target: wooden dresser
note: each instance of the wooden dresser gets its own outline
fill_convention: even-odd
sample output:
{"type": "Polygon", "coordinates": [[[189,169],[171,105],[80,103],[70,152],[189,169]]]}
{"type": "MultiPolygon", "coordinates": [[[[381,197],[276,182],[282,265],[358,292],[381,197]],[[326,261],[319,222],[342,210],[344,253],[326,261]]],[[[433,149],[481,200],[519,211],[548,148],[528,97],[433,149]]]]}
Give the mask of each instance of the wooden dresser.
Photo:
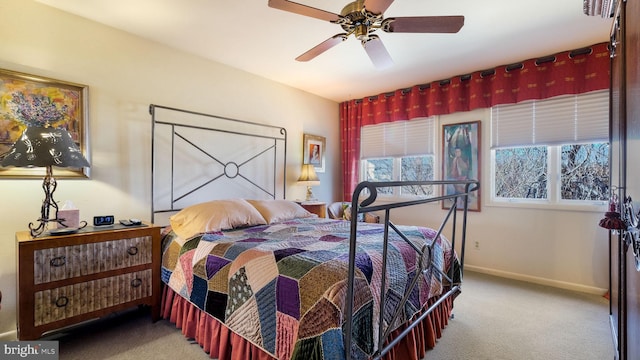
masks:
{"type": "Polygon", "coordinates": [[[33,239],[28,231],[16,233],[18,298],[17,303],[18,310],[17,323],[19,340],[31,340],[39,338],[46,332],[100,317],[138,305],[147,305],[151,307],[153,322],[160,318],[161,287],[160,274],[161,260],[160,227],[148,225],[140,227],[125,227],[117,224],[105,229],[95,228],[91,232],[84,228],[81,233],[58,236],[44,236],[33,239]]]}

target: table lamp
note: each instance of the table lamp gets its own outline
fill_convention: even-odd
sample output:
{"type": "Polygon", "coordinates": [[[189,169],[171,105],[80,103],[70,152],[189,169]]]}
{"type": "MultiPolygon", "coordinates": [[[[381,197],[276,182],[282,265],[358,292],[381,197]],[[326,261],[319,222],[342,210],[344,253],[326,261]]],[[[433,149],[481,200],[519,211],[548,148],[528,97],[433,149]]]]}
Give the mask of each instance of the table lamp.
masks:
{"type": "Polygon", "coordinates": [[[58,206],[52,197],[57,185],[52,172],[52,167],[73,167],[78,168],[90,166],[67,130],[63,129],[44,126],[32,126],[27,128],[2,160],[1,165],[5,167],[13,166],[18,167],[46,167],[46,173],[42,185],[45,195],[41,210],[41,215],[38,220],[39,224],[36,228],[33,222],[28,224],[33,237],[41,236],[50,221],[60,224],[64,219],[57,219],[58,206]],[[51,206],[55,209],[55,218],[49,218],[51,206]]]}
{"type": "Polygon", "coordinates": [[[314,164],[304,164],[302,167],[302,171],[298,181],[302,183],[307,186],[307,192],[305,201],[310,201],[314,200],[312,190],[312,186],[316,186],[320,184],[319,178],[318,178],[314,168],[314,164]]]}

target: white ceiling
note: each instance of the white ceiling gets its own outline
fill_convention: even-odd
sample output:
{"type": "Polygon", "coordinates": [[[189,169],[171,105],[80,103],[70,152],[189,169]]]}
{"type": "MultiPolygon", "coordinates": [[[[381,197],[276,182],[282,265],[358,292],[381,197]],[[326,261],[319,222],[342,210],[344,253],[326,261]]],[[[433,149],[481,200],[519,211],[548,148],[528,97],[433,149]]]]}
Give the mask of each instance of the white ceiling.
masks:
{"type": "MultiPolygon", "coordinates": [[[[268,7],[268,0],[36,0],[42,3],[172,47],[210,59],[338,102],[368,96],[460,75],[608,41],[612,19],[583,15],[583,0],[396,0],[385,12],[384,17],[458,15],[465,15],[465,25],[457,34],[417,34],[377,32],[394,61],[394,65],[384,70],[375,69],[358,40],[353,37],[308,62],[296,62],[295,57],[343,30],[338,25],[268,7]]],[[[298,0],[298,2],[338,14],[350,0],[298,0]]]]}

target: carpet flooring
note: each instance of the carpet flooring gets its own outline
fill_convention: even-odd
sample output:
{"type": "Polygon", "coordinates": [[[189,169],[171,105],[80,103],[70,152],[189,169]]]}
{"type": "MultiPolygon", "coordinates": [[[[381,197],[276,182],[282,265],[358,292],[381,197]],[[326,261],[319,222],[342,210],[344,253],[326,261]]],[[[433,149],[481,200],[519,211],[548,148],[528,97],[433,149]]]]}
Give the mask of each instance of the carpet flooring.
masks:
{"type": "MultiPolygon", "coordinates": [[[[461,295],[456,299],[453,317],[435,348],[428,352],[425,359],[450,360],[534,360],[594,360],[613,359],[613,348],[608,319],[608,301],[602,297],[532,284],[466,271],[461,295]]],[[[210,359],[198,345],[186,339],[174,325],[164,320],[153,323],[146,309],[135,309],[48,336],[46,340],[58,340],[61,360],[112,360],[210,359]]]]}

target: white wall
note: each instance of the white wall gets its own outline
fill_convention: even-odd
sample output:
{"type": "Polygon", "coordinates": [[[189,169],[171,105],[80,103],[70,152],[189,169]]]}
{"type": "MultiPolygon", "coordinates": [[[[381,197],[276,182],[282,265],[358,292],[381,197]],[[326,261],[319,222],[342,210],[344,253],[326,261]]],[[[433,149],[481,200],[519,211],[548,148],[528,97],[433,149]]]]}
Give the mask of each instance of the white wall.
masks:
{"type": "MultiPolygon", "coordinates": [[[[116,218],[150,219],[150,117],[147,107],[152,103],[251,121],[283,126],[288,129],[288,199],[304,198],[306,188],[295,183],[302,163],[302,134],[306,132],[327,137],[327,172],[319,175],[322,185],[314,188],[314,195],[326,202],[338,197],[341,189],[331,184],[338,183],[339,175],[339,158],[338,104],[334,102],[216,63],[182,53],[87,20],[30,1],[20,0],[3,0],[0,4],[0,33],[3,39],[0,49],[0,68],[23,72],[83,84],[89,86],[89,123],[92,167],[90,180],[59,180],[55,198],[60,201],[71,198],[80,210],[81,218],[90,221],[94,215],[114,214],[116,218]]],[[[16,283],[15,232],[27,230],[27,224],[38,219],[43,196],[40,180],[0,180],[1,215],[0,220],[0,289],[4,295],[0,312],[0,338],[15,338],[15,303],[16,283]]]]}
{"type": "MultiPolygon", "coordinates": [[[[607,207],[602,207],[601,211],[572,211],[496,206],[490,204],[490,109],[481,109],[468,112],[458,113],[439,117],[440,124],[439,133],[441,138],[442,125],[447,124],[481,120],[481,198],[482,204],[480,212],[469,212],[467,244],[465,254],[465,268],[517,279],[597,294],[604,294],[608,288],[608,232],[597,225],[607,207]],[[476,240],[479,246],[475,247],[476,240]]],[[[438,205],[424,205],[424,212],[411,211],[399,212],[391,219],[399,223],[418,224],[437,227],[445,212],[438,205]]],[[[436,149],[442,149],[441,143],[436,149]]]]}

